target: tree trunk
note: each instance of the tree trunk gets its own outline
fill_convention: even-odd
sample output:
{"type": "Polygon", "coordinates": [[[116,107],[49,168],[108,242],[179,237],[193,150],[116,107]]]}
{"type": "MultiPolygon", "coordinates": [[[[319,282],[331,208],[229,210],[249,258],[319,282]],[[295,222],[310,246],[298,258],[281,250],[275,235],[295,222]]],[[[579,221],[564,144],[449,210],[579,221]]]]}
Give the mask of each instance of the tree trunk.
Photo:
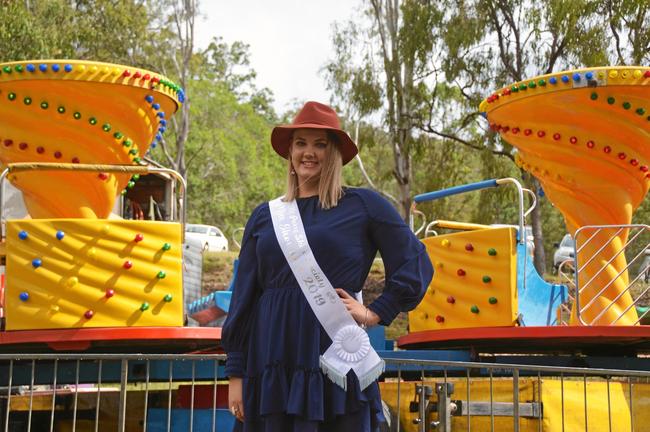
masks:
{"type": "Polygon", "coordinates": [[[540,187],[539,181],[534,177],[530,175],[530,180],[531,190],[536,194],[537,204],[531,214],[531,222],[535,248],[534,249],[534,261],[535,267],[540,275],[543,275],[546,271],[546,259],[543,239],[542,222],[542,216],[539,191],[540,187]]]}

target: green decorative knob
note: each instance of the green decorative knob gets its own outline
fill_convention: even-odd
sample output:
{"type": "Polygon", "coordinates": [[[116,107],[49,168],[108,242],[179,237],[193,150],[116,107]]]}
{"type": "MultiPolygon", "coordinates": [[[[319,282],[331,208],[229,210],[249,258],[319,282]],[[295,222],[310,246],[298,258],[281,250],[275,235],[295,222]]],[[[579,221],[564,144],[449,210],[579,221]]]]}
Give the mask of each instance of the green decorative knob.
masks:
{"type": "Polygon", "coordinates": [[[148,302],[143,302],[141,306],[140,305],[140,310],[143,311],[144,311],[148,310],[150,306],[148,302]]]}
{"type": "Polygon", "coordinates": [[[138,153],[137,149],[134,148],[130,150],[129,153],[129,154],[134,155],[136,155],[138,153]]]}
{"type": "Polygon", "coordinates": [[[61,106],[60,106],[57,108],[57,112],[61,114],[65,113],[65,107],[61,106]]]}
{"type": "Polygon", "coordinates": [[[103,131],[108,132],[111,130],[111,125],[107,123],[102,126],[103,131]]]}
{"type": "Polygon", "coordinates": [[[615,98],[610,96],[609,98],[608,96],[607,103],[611,105],[615,103],[615,98]]]}
{"type": "Polygon", "coordinates": [[[132,140],[127,138],[123,143],[123,146],[128,147],[130,147],[132,144],[132,140]]]}
{"type": "Polygon", "coordinates": [[[592,92],[590,96],[591,100],[597,100],[598,98],[598,94],[596,92],[592,92]]]}
{"type": "Polygon", "coordinates": [[[167,251],[171,249],[171,244],[169,243],[164,243],[163,247],[162,245],[162,250],[165,251],[167,251]]]}
{"type": "Polygon", "coordinates": [[[97,122],[96,118],[92,117],[89,120],[89,124],[94,125],[98,124],[97,123],[97,122]]]}
{"type": "Polygon", "coordinates": [[[12,92],[11,91],[8,95],[8,99],[11,101],[14,101],[16,98],[16,94],[12,92]]]}
{"type": "Polygon", "coordinates": [[[488,251],[488,255],[492,256],[496,256],[497,254],[497,252],[495,248],[489,248],[488,251]]]}
{"type": "Polygon", "coordinates": [[[135,174],[135,176],[134,174],[132,178],[133,180],[134,181],[138,181],[140,179],[140,175],[139,174],[135,174]]]}
{"type": "Polygon", "coordinates": [[[81,113],[77,112],[76,111],[73,115],[74,119],[79,120],[81,117],[81,113]]]}
{"type": "Polygon", "coordinates": [[[489,303],[493,305],[497,303],[498,301],[496,297],[490,297],[488,301],[489,301],[489,303]]]}
{"type": "Polygon", "coordinates": [[[29,97],[25,97],[24,100],[24,104],[27,105],[31,105],[32,101],[33,100],[29,97]]]}
{"type": "Polygon", "coordinates": [[[113,136],[117,139],[121,139],[123,136],[123,134],[122,133],[118,131],[119,132],[115,132],[113,136]]]}
{"type": "Polygon", "coordinates": [[[157,277],[157,278],[162,279],[164,279],[166,277],[166,273],[162,270],[158,272],[157,277]]]}
{"type": "Polygon", "coordinates": [[[130,189],[134,187],[135,183],[133,181],[129,181],[127,185],[127,188],[130,189]]]}
{"type": "Polygon", "coordinates": [[[173,298],[174,297],[170,294],[167,294],[165,295],[163,300],[166,302],[171,302],[173,298]]]}
{"type": "Polygon", "coordinates": [[[483,284],[484,283],[490,283],[492,280],[490,276],[486,275],[482,277],[483,284]]]}
{"type": "Polygon", "coordinates": [[[41,101],[40,107],[43,109],[48,109],[49,105],[48,102],[44,101],[42,103],[41,101]]]}
{"type": "Polygon", "coordinates": [[[471,312],[475,314],[478,314],[479,312],[479,308],[475,305],[474,304],[471,308],[471,312]]]}

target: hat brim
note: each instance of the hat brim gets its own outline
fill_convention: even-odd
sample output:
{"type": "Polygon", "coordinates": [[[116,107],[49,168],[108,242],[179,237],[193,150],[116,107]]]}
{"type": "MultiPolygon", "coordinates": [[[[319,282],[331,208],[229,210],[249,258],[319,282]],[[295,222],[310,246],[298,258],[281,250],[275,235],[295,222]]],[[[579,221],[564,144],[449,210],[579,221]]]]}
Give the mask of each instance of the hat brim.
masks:
{"type": "Polygon", "coordinates": [[[339,138],[343,166],[350,161],[357,155],[358,149],[353,140],[344,131],[327,126],[313,123],[306,123],[297,125],[282,125],[274,128],[271,135],[271,142],[272,146],[277,153],[284,158],[288,159],[289,148],[293,133],[297,129],[322,129],[330,131],[336,134],[339,138]]]}

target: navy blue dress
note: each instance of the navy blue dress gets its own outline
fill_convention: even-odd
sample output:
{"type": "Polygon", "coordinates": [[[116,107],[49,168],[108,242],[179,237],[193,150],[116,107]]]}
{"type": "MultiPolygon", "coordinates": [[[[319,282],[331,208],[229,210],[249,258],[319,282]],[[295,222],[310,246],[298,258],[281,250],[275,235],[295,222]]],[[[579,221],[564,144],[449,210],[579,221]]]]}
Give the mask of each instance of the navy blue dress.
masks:
{"type": "MultiPolygon", "coordinates": [[[[319,357],[332,343],[310,308],[277,242],[272,224],[268,203],[263,203],[255,209],[246,225],[240,256],[240,262],[229,313],[222,332],[222,344],[228,355],[226,374],[232,377],[243,377],[244,423],[236,422],[235,430],[249,432],[321,432],[326,431],[375,432],[383,419],[378,383],[374,383],[361,392],[355,373],[349,372],[346,392],[323,375],[319,367],[319,357]]],[[[351,293],[361,291],[378,249],[385,265],[385,287],[382,294],[368,307],[380,316],[382,325],[389,325],[399,312],[413,309],[421,301],[434,272],[424,246],[413,234],[392,205],[374,191],[347,187],[337,206],[328,210],[322,210],[317,196],[296,199],[309,244],[318,263],[334,287],[342,288],[351,293]]]]}

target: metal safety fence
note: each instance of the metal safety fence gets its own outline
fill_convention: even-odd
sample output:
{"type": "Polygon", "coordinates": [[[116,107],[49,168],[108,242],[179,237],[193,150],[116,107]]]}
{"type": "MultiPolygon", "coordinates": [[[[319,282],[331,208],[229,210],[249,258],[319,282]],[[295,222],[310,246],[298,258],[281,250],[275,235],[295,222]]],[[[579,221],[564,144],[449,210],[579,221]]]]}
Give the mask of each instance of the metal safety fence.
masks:
{"type": "Polygon", "coordinates": [[[211,431],[231,431],[234,419],[227,410],[227,383],[222,380],[225,355],[166,354],[0,354],[0,407],[2,430],[7,431],[211,431]]]}
{"type": "Polygon", "coordinates": [[[650,253],[650,225],[640,224],[616,225],[584,226],[575,231],[575,288],[578,293],[575,297],[575,308],[578,320],[583,325],[635,325],[643,322],[646,315],[650,314],[650,286],[647,276],[650,266],[650,261],[643,258],[650,253]]]}
{"type": "MultiPolygon", "coordinates": [[[[472,431],[650,431],[650,371],[541,366],[471,362],[386,359],[386,372],[380,383],[385,416],[390,423],[381,432],[472,431]]],[[[227,382],[223,375],[225,355],[168,354],[2,354],[0,358],[0,418],[3,431],[231,431],[234,420],[227,409],[227,382]]]]}
{"type": "Polygon", "coordinates": [[[391,376],[385,377],[381,387],[385,408],[391,418],[390,431],[426,432],[431,431],[522,431],[586,431],[650,431],[650,370],[628,370],[463,362],[387,359],[387,368],[391,376]]]}

